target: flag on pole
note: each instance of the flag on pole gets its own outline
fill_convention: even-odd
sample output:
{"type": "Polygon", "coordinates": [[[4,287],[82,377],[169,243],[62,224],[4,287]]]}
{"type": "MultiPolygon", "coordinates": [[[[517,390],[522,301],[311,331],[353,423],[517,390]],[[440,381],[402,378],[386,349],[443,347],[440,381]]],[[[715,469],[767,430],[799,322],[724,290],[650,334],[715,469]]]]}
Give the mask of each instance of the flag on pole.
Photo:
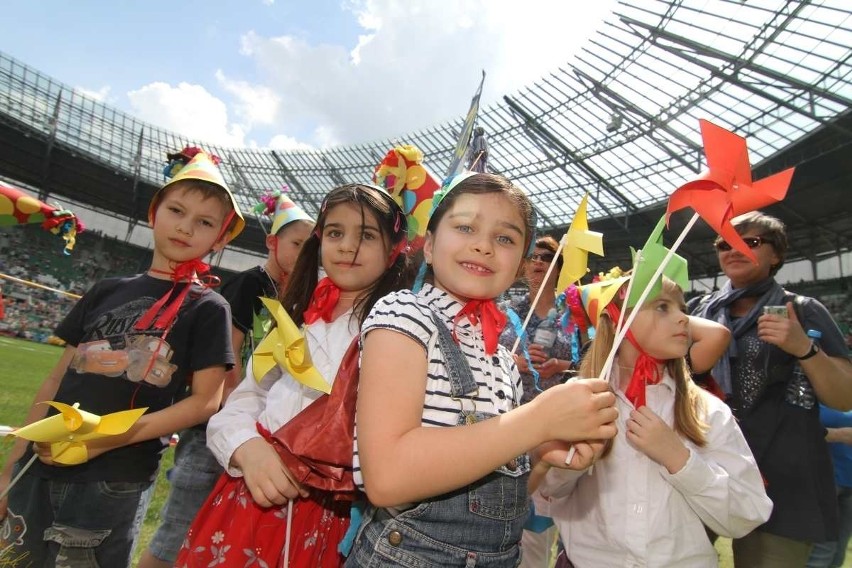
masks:
{"type": "Polygon", "coordinates": [[[464,159],[467,152],[478,113],[481,95],[486,74],[483,69],[481,81],[478,88],[471,101],[471,104],[462,127],[453,156],[444,179],[448,179],[458,174],[462,171],[465,161],[464,159]]]}

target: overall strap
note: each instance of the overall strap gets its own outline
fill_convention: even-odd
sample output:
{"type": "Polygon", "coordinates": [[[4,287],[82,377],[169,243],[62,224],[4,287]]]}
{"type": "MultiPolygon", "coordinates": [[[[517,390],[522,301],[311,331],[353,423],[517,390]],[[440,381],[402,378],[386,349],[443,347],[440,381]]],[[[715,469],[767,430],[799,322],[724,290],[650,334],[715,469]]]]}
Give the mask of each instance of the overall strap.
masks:
{"type": "Polygon", "coordinates": [[[438,348],[444,357],[451,388],[451,394],[453,398],[459,398],[466,395],[472,395],[477,391],[478,387],[463,353],[453,339],[451,333],[447,328],[446,323],[430,308],[432,319],[438,331],[438,348]]]}

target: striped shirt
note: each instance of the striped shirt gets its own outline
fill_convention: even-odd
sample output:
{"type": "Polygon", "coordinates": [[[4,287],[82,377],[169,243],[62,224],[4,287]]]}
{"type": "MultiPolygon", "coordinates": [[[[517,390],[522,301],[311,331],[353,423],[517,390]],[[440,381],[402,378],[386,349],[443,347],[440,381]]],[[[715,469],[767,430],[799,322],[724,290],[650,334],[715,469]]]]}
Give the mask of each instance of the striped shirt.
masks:
{"type": "MultiPolygon", "coordinates": [[[[450,383],[442,354],[437,347],[438,331],[432,318],[433,311],[443,320],[449,330],[453,331],[453,319],[463,307],[454,297],[426,283],[417,295],[408,290],[391,293],[377,302],[362,326],[362,340],[373,329],[387,329],[403,334],[422,346],[428,362],[426,386],[421,424],[427,427],[457,426],[462,405],[464,410],[500,414],[507,412],[519,404],[523,392],[519,375],[509,351],[501,345],[491,357],[485,353],[481,327],[470,323],[465,317],[455,327],[457,342],[479,387],[477,395],[454,401],[450,394],[450,383]]],[[[355,482],[363,491],[363,482],[359,463],[356,425],[353,461],[355,482]]]]}

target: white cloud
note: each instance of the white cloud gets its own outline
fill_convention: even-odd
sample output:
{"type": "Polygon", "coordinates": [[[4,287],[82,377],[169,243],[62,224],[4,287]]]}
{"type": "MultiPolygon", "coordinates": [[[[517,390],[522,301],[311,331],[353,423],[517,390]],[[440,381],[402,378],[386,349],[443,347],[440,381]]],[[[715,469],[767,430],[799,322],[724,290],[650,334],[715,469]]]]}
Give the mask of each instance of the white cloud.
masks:
{"type": "Polygon", "coordinates": [[[111,86],[104,86],[97,90],[91,90],[80,86],[74,87],[74,91],[87,97],[100,102],[108,102],[111,90],[111,86]]]}
{"type": "Polygon", "coordinates": [[[183,82],[174,87],[162,82],[155,82],[128,93],[128,97],[135,116],[164,128],[204,142],[214,143],[226,146],[244,146],[245,131],[242,126],[229,122],[226,104],[208,92],[204,87],[183,82]]]}
{"type": "Polygon", "coordinates": [[[455,0],[352,0],[344,5],[353,13],[364,32],[354,45],[311,44],[295,36],[264,37],[251,31],[242,37],[241,54],[253,59],[269,89],[279,97],[276,132],[311,132],[311,143],[318,145],[355,143],[391,137],[456,119],[465,113],[483,68],[488,73],[483,96],[486,105],[529,84],[566,63],[599,24],[600,18],[611,10],[614,0],[580,3],[551,0],[473,0],[459,3],[455,0]]]}
{"type": "Polygon", "coordinates": [[[234,110],[236,115],[240,120],[241,126],[247,130],[256,125],[274,125],[278,110],[280,99],[272,90],[264,86],[252,85],[244,81],[232,80],[227,78],[221,70],[217,70],[215,76],[220,85],[235,98],[234,110]]]}
{"type": "Polygon", "coordinates": [[[287,151],[292,150],[312,150],[316,148],[309,144],[299,141],[292,137],[280,134],[271,138],[267,146],[267,148],[287,151]]]}

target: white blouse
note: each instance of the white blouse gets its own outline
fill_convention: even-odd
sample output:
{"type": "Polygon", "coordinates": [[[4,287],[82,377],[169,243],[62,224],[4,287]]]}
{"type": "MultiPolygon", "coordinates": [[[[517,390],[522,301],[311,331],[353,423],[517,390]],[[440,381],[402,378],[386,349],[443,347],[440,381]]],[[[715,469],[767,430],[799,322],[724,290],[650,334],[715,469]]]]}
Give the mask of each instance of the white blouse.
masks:
{"type": "MultiPolygon", "coordinates": [[[[276,364],[258,383],[254,378],[251,358],[246,366],[246,377],[230,395],[224,407],[209,420],[207,430],[207,444],[218,461],[233,476],[241,476],[242,472],[230,464],[231,457],[237,448],[250,439],[260,437],[256,427],[258,422],[273,433],[321,396],[321,392],[304,386],[276,364]]],[[[333,384],[342,358],[358,331],[358,322],[350,310],[328,324],[321,319],[306,327],[305,336],[314,365],[329,384],[333,384]]]]}
{"type": "MultiPolygon", "coordinates": [[[[686,466],[673,475],[630,444],[626,437],[626,423],[633,408],[622,392],[617,391],[618,431],[611,454],[596,463],[592,471],[578,472],[551,468],[538,491],[550,502],[550,513],[559,529],[570,559],[576,568],[611,566],[628,567],[638,566],[699,568],[718,566],[717,555],[705,532],[704,525],[721,536],[735,538],[744,536],[769,518],[772,508],[754,458],[729,408],[721,400],[701,390],[706,403],[707,444],[702,449],[683,439],[690,453],[686,466]]],[[[667,373],[661,382],[646,389],[647,406],[672,427],[674,419],[674,381],[667,373]]]]}

